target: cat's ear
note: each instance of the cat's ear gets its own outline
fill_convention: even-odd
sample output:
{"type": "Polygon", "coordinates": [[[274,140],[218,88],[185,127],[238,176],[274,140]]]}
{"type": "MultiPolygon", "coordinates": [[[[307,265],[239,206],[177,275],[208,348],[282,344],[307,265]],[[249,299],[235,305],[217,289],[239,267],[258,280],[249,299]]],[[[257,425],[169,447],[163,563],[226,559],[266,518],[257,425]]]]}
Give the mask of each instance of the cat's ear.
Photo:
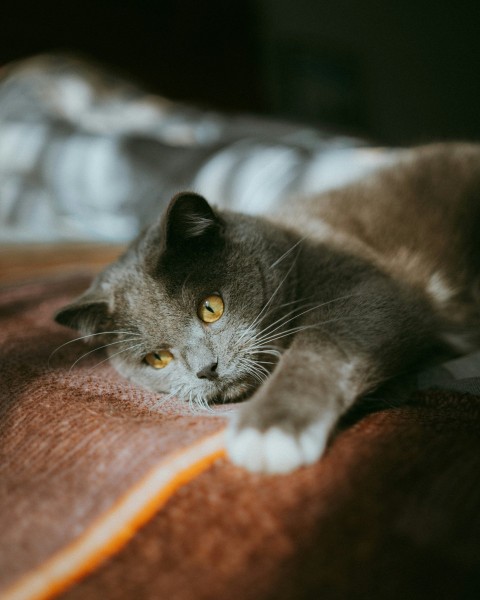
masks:
{"type": "Polygon", "coordinates": [[[83,335],[89,335],[109,330],[110,314],[109,303],[105,296],[97,291],[93,290],[89,290],[72,303],[64,307],[57,312],[54,317],[55,321],[64,326],[77,330],[83,335]]]}
{"type": "Polygon", "coordinates": [[[186,243],[194,246],[207,242],[214,242],[220,240],[224,227],[224,222],[214,211],[204,197],[192,192],[183,192],[174,196],[166,210],[161,222],[163,249],[185,248],[186,243]]]}

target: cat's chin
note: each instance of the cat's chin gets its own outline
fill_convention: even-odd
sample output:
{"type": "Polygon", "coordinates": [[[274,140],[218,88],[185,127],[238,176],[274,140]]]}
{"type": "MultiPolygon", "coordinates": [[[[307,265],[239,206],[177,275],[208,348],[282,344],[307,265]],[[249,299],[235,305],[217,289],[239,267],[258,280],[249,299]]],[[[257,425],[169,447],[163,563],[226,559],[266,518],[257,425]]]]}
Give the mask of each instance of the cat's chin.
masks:
{"type": "Polygon", "coordinates": [[[252,388],[243,390],[239,390],[235,393],[219,393],[208,398],[207,399],[209,405],[228,404],[233,404],[242,402],[246,400],[251,397],[254,391],[252,388]]]}
{"type": "Polygon", "coordinates": [[[251,397],[258,385],[258,383],[247,382],[243,380],[238,382],[231,382],[220,387],[213,391],[209,394],[205,394],[205,399],[208,403],[210,405],[239,403],[251,397]]]}

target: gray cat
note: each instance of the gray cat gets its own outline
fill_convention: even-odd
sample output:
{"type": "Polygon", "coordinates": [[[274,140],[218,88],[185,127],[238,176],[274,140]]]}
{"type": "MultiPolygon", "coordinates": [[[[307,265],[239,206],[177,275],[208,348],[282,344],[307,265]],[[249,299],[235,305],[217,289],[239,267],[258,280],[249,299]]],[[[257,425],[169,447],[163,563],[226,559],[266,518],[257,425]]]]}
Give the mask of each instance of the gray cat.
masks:
{"type": "Polygon", "coordinates": [[[361,397],[385,384],[452,355],[465,353],[479,346],[480,206],[480,146],[469,144],[442,144],[406,151],[400,163],[350,187],[292,203],[290,209],[266,219],[214,210],[203,197],[189,192],[175,196],[159,222],[148,227],[119,260],[97,277],[87,292],[56,315],[57,322],[77,329],[85,335],[104,333],[111,361],[121,374],[138,384],[156,392],[169,392],[198,405],[252,398],[244,404],[229,429],[228,452],[232,461],[253,471],[286,472],[319,459],[340,417],[361,397]]]}

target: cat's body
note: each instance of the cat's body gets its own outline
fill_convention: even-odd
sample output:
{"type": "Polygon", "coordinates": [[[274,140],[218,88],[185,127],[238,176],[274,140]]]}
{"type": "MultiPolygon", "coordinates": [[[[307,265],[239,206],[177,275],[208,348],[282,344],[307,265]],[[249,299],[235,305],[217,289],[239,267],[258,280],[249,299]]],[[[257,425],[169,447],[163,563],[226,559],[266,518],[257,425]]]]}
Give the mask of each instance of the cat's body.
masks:
{"type": "Polygon", "coordinates": [[[190,193],[175,197],[161,222],[150,227],[117,262],[100,275],[83,297],[57,315],[59,322],[79,329],[83,333],[118,332],[104,335],[112,361],[123,375],[155,391],[167,391],[200,404],[221,400],[235,400],[253,394],[230,427],[228,446],[232,460],[252,470],[284,472],[319,459],[340,416],[359,398],[384,383],[453,354],[479,347],[479,303],[480,247],[475,236],[480,224],[480,145],[434,145],[408,152],[399,164],[357,184],[332,193],[292,203],[291,209],[266,219],[213,211],[203,198],[190,193]]]}

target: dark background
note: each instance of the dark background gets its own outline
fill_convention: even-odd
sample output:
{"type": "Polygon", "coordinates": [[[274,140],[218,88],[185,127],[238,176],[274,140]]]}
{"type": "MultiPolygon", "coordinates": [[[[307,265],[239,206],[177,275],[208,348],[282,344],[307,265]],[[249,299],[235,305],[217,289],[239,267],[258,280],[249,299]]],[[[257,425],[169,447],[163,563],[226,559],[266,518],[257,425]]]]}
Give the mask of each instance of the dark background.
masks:
{"type": "Polygon", "coordinates": [[[170,97],[228,111],[248,111],[291,118],[317,125],[327,124],[390,144],[415,143],[438,139],[480,139],[480,2],[417,0],[129,0],[39,1],[35,4],[9,1],[1,3],[0,63],[51,50],[70,50],[104,62],[147,86],[150,90],[170,97]]]}

